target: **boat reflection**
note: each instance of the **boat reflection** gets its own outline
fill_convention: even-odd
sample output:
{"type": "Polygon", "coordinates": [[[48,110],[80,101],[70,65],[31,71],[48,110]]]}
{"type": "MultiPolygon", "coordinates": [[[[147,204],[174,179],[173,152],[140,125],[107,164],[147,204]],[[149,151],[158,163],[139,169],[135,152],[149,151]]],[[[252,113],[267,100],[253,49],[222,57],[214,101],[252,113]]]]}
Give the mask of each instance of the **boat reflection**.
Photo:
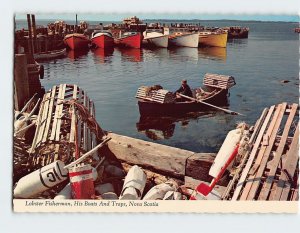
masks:
{"type": "Polygon", "coordinates": [[[104,63],[111,62],[111,59],[114,52],[114,48],[113,47],[111,48],[104,48],[106,49],[100,48],[92,49],[92,51],[94,54],[96,58],[99,63],[104,63]]]}
{"type": "Polygon", "coordinates": [[[168,49],[170,50],[169,51],[170,57],[171,57],[177,60],[186,61],[198,61],[198,48],[180,47],[172,47],[168,49]]]}
{"type": "Polygon", "coordinates": [[[226,48],[218,47],[203,47],[199,48],[199,57],[207,59],[215,60],[213,59],[219,60],[226,61],[227,55],[227,50],[226,48]]]}
{"type": "Polygon", "coordinates": [[[83,49],[81,50],[69,50],[67,51],[67,55],[70,59],[75,60],[77,60],[79,58],[87,55],[89,51],[88,49],[83,49]]]}
{"type": "Polygon", "coordinates": [[[147,137],[153,140],[168,139],[172,137],[174,133],[176,125],[176,124],[180,124],[181,127],[188,127],[189,122],[192,121],[215,116],[218,111],[212,111],[214,110],[210,111],[190,113],[180,117],[162,117],[144,116],[140,116],[139,122],[136,123],[136,125],[138,132],[144,133],[147,137]]]}
{"type": "Polygon", "coordinates": [[[153,58],[162,60],[166,58],[168,59],[169,57],[169,50],[166,48],[156,48],[158,47],[148,48],[148,47],[143,49],[143,59],[145,60],[149,59],[147,60],[153,59],[153,58]]]}
{"type": "Polygon", "coordinates": [[[139,62],[143,61],[143,53],[141,49],[131,48],[123,48],[119,47],[121,48],[116,48],[120,51],[122,58],[122,60],[126,61],[135,62],[139,62]]]}

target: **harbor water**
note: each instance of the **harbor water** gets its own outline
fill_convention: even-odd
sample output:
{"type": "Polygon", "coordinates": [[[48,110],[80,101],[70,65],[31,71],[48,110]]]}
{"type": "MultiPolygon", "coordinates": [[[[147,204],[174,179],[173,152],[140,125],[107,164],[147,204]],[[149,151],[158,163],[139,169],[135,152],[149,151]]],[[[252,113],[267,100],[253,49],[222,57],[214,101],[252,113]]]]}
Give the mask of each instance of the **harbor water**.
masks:
{"type": "Polygon", "coordinates": [[[250,124],[254,124],[264,108],[282,102],[297,103],[299,96],[299,33],[294,33],[293,28],[298,24],[292,23],[267,22],[214,21],[200,21],[201,25],[222,27],[235,25],[248,26],[250,30],[248,39],[236,39],[228,41],[227,48],[202,48],[122,49],[117,48],[110,50],[99,49],[77,52],[69,51],[66,57],[52,61],[42,62],[45,69],[45,76],[42,83],[46,90],[57,84],[63,83],[76,84],[88,92],[88,96],[95,102],[97,120],[102,128],[120,134],[190,150],[198,152],[217,152],[229,131],[234,128],[237,122],[244,121],[250,124]],[[230,90],[230,109],[241,113],[246,116],[235,116],[226,114],[222,112],[211,111],[180,118],[141,119],[135,95],[138,88],[143,85],[152,85],[159,84],[172,92],[179,88],[181,80],[186,78],[191,88],[201,86],[205,73],[213,73],[231,75],[235,78],[237,85],[230,90]],[[290,81],[282,84],[281,80],[290,81]]]}

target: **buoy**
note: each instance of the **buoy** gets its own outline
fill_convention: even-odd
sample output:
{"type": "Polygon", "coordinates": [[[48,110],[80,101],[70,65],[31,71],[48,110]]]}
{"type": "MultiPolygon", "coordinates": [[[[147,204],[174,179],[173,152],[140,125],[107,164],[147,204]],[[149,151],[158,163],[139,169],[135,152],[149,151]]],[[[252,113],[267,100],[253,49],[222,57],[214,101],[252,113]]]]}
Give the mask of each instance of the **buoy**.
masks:
{"type": "Polygon", "coordinates": [[[168,191],[165,195],[163,199],[164,200],[182,200],[182,194],[180,192],[172,191],[168,191]]]}
{"type": "Polygon", "coordinates": [[[114,193],[114,188],[112,184],[110,183],[106,183],[104,184],[100,184],[95,187],[95,191],[99,194],[100,194],[103,199],[106,199],[115,200],[119,199],[115,192],[114,193]]]}
{"type": "Polygon", "coordinates": [[[191,191],[190,195],[190,200],[221,200],[221,196],[220,193],[215,190],[213,190],[206,196],[200,193],[201,192],[195,192],[197,191],[189,190],[191,191]]]}
{"type": "MultiPolygon", "coordinates": [[[[238,128],[240,129],[235,129],[230,131],[227,135],[213,163],[209,171],[209,175],[213,177],[217,177],[221,170],[224,166],[226,162],[231,155],[235,149],[237,144],[238,144],[241,139],[243,133],[242,129],[238,128]]],[[[229,167],[230,169],[230,164],[229,167]]]]}
{"type": "Polygon", "coordinates": [[[21,178],[18,182],[14,190],[14,198],[28,198],[33,197],[38,194],[49,189],[62,182],[68,178],[68,170],[64,168],[65,164],[61,161],[56,161],[41,168],[21,178]]]}
{"type": "Polygon", "coordinates": [[[95,194],[93,178],[92,168],[90,164],[86,164],[86,165],[82,163],[83,164],[77,164],[76,166],[69,168],[69,174],[72,192],[72,198],[75,199],[91,199],[91,197],[95,194]]]}
{"type": "Polygon", "coordinates": [[[131,167],[127,174],[126,178],[125,176],[124,184],[121,193],[119,200],[140,200],[146,183],[146,179],[147,179],[146,175],[142,169],[136,165],[132,166],[134,167],[131,167]]]}
{"type": "Polygon", "coordinates": [[[175,192],[177,188],[176,185],[172,182],[168,181],[165,183],[163,183],[155,186],[150,189],[144,197],[143,200],[163,200],[167,192],[171,191],[175,192]]]}
{"type": "Polygon", "coordinates": [[[54,198],[54,199],[58,199],[62,200],[67,199],[72,199],[71,185],[69,182],[54,198]]]}

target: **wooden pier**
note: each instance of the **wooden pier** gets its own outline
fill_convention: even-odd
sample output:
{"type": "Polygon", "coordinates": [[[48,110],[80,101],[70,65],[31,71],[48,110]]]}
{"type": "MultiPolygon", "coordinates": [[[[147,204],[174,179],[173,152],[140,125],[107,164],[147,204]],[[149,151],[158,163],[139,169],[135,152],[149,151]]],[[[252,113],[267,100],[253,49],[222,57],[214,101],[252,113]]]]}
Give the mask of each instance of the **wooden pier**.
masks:
{"type": "Polygon", "coordinates": [[[248,151],[242,160],[227,188],[223,194],[223,199],[230,200],[279,200],[284,201],[298,200],[299,196],[298,192],[299,188],[299,183],[298,179],[299,171],[298,167],[299,157],[299,114],[298,116],[299,104],[294,104],[290,105],[286,103],[282,103],[265,109],[255,126],[250,141],[251,150],[248,151]]]}

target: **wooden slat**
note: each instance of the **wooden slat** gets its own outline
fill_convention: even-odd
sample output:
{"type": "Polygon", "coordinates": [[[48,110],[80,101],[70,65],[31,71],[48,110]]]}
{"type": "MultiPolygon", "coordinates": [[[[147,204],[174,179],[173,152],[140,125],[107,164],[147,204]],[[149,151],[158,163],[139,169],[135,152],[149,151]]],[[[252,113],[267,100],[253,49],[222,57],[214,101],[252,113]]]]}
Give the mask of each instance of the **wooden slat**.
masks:
{"type": "Polygon", "coordinates": [[[283,166],[282,171],[277,184],[274,191],[274,200],[286,200],[287,197],[290,189],[291,185],[288,181],[289,179],[287,175],[288,174],[292,177],[293,177],[298,163],[299,157],[299,123],[298,123],[296,132],[295,133],[292,143],[288,152],[287,153],[287,158],[283,166]]]}
{"type": "MultiPolygon", "coordinates": [[[[62,122],[61,118],[63,115],[63,104],[60,104],[59,107],[58,117],[56,131],[56,135],[55,140],[58,141],[60,140],[60,136],[61,122],[62,122]]],[[[63,87],[60,98],[62,100],[64,100],[64,97],[66,88],[66,84],[63,84],[63,87]]]]}
{"type": "MultiPolygon", "coordinates": [[[[82,124],[80,119],[78,117],[77,122],[78,120],[77,125],[78,123],[77,127],[77,131],[78,133],[77,138],[78,136],[77,140],[78,146],[81,147],[81,143],[82,139],[81,136],[82,138],[81,128],[82,130],[82,124]]],[[[79,91],[78,97],[79,103],[81,103],[82,97],[82,91],[80,88],[79,91]]]]}
{"type": "MultiPolygon", "coordinates": [[[[89,128],[88,127],[87,125],[87,140],[86,138],[87,142],[87,151],[91,150],[91,132],[89,128]]],[[[86,106],[89,112],[90,112],[90,101],[87,95],[86,102],[86,106]]]]}
{"type": "Polygon", "coordinates": [[[237,200],[240,194],[241,190],[243,186],[247,176],[255,157],[259,146],[263,136],[265,130],[272,115],[275,108],[274,104],[273,106],[271,106],[269,110],[265,120],[261,128],[254,145],[251,151],[249,158],[240,178],[237,185],[233,195],[232,200],[237,200]]]}
{"type": "Polygon", "coordinates": [[[56,131],[58,118],[60,105],[57,104],[62,100],[59,99],[61,95],[63,87],[63,84],[60,84],[58,94],[58,96],[56,100],[56,105],[54,117],[52,127],[51,133],[50,140],[54,140],[55,138],[56,131]]]}
{"type": "Polygon", "coordinates": [[[44,131],[42,142],[46,142],[48,136],[48,132],[49,130],[50,124],[52,120],[53,107],[55,99],[56,87],[55,85],[52,89],[51,95],[50,98],[51,98],[50,100],[48,116],[47,117],[46,122],[45,133],[44,131]]]}
{"type": "Polygon", "coordinates": [[[279,146],[278,146],[274,157],[270,165],[270,170],[267,178],[263,185],[263,187],[261,191],[258,199],[261,200],[267,200],[271,187],[272,184],[277,170],[280,160],[286,144],[286,140],[287,140],[290,128],[297,110],[298,106],[297,104],[293,104],[289,115],[286,123],[284,129],[283,133],[280,140],[279,146]]]}
{"type": "MultiPolygon", "coordinates": [[[[76,112],[74,107],[73,105],[72,112],[71,125],[70,140],[71,143],[75,141],[75,131],[77,126],[76,125],[76,112]]],[[[77,85],[74,85],[73,94],[73,99],[77,100],[77,85]]]]}
{"type": "MultiPolygon", "coordinates": [[[[86,152],[87,150],[87,126],[86,122],[83,122],[83,148],[86,152]]],[[[83,104],[86,108],[87,94],[85,91],[83,98],[83,104]]]]}
{"type": "Polygon", "coordinates": [[[43,136],[46,125],[46,122],[48,113],[51,94],[51,92],[47,92],[45,95],[45,102],[43,106],[43,110],[41,119],[40,124],[40,126],[36,142],[36,146],[38,146],[42,141],[43,136]]]}
{"type": "Polygon", "coordinates": [[[249,183],[252,183],[250,191],[248,195],[247,200],[252,200],[254,199],[260,183],[263,174],[267,164],[270,155],[275,141],[276,136],[282,120],[287,104],[288,103],[285,103],[278,105],[279,113],[277,117],[274,114],[275,121],[272,121],[269,127],[273,127],[271,136],[270,134],[270,139],[268,144],[263,154],[261,162],[259,166],[259,168],[255,175],[253,180],[249,183]]]}

